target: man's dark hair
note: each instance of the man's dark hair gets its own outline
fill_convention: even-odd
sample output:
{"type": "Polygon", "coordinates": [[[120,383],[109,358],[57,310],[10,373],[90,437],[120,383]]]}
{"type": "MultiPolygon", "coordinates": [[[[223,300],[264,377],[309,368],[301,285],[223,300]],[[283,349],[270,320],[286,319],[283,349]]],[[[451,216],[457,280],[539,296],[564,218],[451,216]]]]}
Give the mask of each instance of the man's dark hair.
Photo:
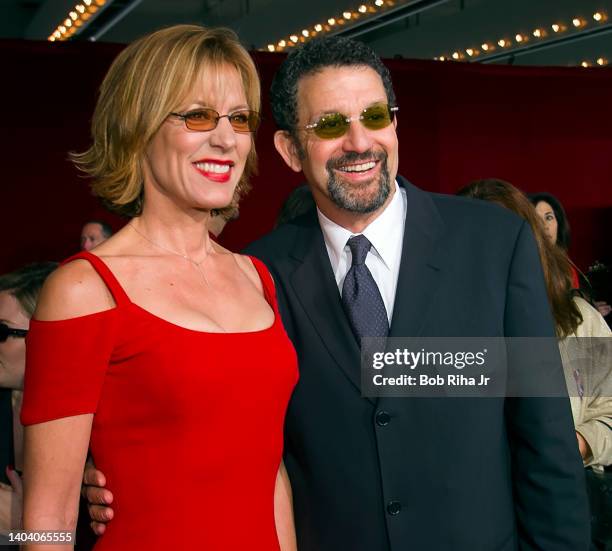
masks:
{"type": "Polygon", "coordinates": [[[101,226],[101,231],[105,238],[110,238],[113,234],[113,230],[111,226],[107,223],[103,221],[95,219],[91,220],[88,220],[84,225],[84,226],[88,224],[97,224],[101,226]]]}
{"type": "Polygon", "coordinates": [[[0,276],[0,291],[7,291],[16,298],[24,312],[31,318],[34,312],[40,291],[47,276],[58,266],[58,262],[39,262],[27,265],[17,270],[0,276]]]}
{"type": "Polygon", "coordinates": [[[396,100],[389,71],[375,52],[368,46],[361,42],[343,37],[332,36],[316,38],[293,50],[282,64],[276,73],[273,80],[270,93],[270,99],[274,118],[279,129],[288,131],[292,136],[297,137],[295,132],[298,121],[297,104],[297,92],[299,80],[305,76],[311,75],[328,67],[365,66],[373,69],[382,79],[389,106],[395,106],[396,100]]]}

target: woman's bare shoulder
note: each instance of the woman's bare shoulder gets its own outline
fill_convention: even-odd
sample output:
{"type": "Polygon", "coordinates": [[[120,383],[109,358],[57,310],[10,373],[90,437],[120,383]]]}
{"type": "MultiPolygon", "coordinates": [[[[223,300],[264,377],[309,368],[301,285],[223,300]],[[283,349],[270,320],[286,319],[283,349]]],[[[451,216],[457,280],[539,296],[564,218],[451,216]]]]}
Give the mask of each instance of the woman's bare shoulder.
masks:
{"type": "Polygon", "coordinates": [[[47,321],[75,318],[113,308],[115,304],[111,294],[106,285],[89,262],[85,260],[77,259],[61,266],[48,277],[41,291],[34,316],[36,320],[47,321]]]}

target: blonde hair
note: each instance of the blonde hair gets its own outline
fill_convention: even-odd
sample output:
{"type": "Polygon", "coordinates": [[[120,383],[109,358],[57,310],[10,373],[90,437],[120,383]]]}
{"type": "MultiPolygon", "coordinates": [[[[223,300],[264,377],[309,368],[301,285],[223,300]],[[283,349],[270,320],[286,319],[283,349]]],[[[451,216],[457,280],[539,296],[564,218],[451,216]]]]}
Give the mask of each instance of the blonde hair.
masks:
{"type": "MultiPolygon", "coordinates": [[[[235,32],[224,28],[206,28],[195,25],[177,25],[154,32],[129,45],[114,61],[102,83],[92,122],[93,145],[83,153],[72,153],[70,157],[79,169],[93,178],[92,190],[110,210],[128,216],[135,216],[141,213],[143,196],[143,176],[141,164],[146,147],[168,115],[183,102],[203,73],[218,77],[221,68],[228,65],[236,69],[241,77],[249,109],[260,111],[260,83],[253,60],[239,42],[235,32]]],[[[249,153],[244,172],[236,188],[232,202],[226,207],[215,212],[222,214],[236,210],[239,199],[250,190],[249,177],[256,172],[256,152],[253,144],[249,153]]]]}

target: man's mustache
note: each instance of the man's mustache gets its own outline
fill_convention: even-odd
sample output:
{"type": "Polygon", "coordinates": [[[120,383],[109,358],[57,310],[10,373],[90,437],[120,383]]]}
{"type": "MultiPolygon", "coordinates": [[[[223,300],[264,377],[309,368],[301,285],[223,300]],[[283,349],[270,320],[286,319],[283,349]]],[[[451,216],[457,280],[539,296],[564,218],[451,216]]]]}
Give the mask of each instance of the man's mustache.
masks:
{"type": "Polygon", "coordinates": [[[335,169],[350,163],[361,162],[379,161],[386,162],[388,155],[384,150],[376,151],[371,150],[360,153],[351,151],[346,153],[339,157],[330,158],[326,163],[326,167],[328,171],[335,169]]]}

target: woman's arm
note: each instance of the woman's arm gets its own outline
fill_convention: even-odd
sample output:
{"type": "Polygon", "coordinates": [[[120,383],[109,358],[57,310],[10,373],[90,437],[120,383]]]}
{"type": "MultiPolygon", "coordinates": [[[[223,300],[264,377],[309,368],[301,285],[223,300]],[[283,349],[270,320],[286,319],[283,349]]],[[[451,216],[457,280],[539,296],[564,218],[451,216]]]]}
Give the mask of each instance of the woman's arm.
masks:
{"type": "MultiPolygon", "coordinates": [[[[25,531],[75,531],[81,480],[88,448],[97,397],[102,384],[111,347],[102,335],[112,334],[111,318],[90,317],[86,315],[112,308],[114,304],[106,286],[88,263],[81,259],[58,268],[47,280],[41,292],[34,317],[40,324],[28,335],[24,399],[22,418],[29,419],[24,431],[24,510],[23,523],[25,531]],[[50,322],[74,319],[69,326],[50,322]],[[83,395],[88,398],[81,404],[83,395]]],[[[73,543],[52,546],[30,545],[27,550],[72,550],[73,543]]]]}
{"type": "MultiPolygon", "coordinates": [[[[23,525],[25,531],[75,531],[78,514],[78,507],[81,478],[86,458],[91,430],[93,414],[85,414],[32,425],[25,428],[24,485],[24,502],[23,525]]],[[[26,547],[27,551],[73,550],[74,543],[54,546],[44,545],[30,545],[26,547]]]]}
{"type": "Polygon", "coordinates": [[[276,528],[281,550],[282,551],[297,551],[293,511],[291,484],[283,462],[281,460],[277,475],[274,497],[274,508],[276,528]]]}

